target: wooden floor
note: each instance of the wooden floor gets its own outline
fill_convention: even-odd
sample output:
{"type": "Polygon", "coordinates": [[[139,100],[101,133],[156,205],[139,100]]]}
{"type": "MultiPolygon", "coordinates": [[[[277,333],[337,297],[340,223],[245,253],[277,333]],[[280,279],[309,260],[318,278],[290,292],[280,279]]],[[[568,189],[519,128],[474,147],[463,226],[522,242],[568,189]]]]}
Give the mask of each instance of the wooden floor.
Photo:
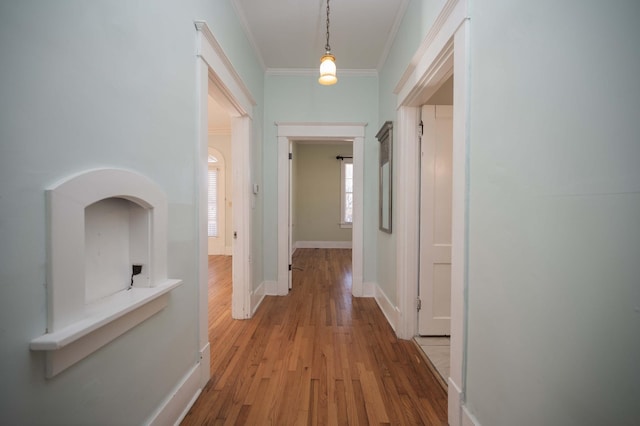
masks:
{"type": "Polygon", "coordinates": [[[413,342],[397,339],[373,298],[351,298],[351,251],[339,249],[298,249],[294,256],[293,289],[286,297],[266,296],[252,320],[234,321],[230,316],[231,282],[231,257],[213,256],[209,258],[209,283],[211,362],[211,379],[183,421],[182,425],[225,424],[274,425],[314,424],[337,425],[411,424],[446,425],[447,411],[447,398],[413,342]]]}

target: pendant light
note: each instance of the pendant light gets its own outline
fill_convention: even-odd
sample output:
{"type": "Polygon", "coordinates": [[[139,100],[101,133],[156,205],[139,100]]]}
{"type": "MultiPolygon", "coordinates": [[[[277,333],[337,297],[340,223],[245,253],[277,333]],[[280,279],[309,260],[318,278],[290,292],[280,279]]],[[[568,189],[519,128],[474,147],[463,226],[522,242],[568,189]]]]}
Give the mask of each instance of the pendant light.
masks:
{"type": "Polygon", "coordinates": [[[337,82],[336,71],[335,57],[331,54],[331,50],[329,42],[330,35],[329,28],[330,23],[329,16],[330,11],[329,0],[327,0],[327,5],[326,12],[327,10],[326,27],[326,41],[325,50],[326,52],[321,59],[319,83],[323,85],[332,85],[337,82]]]}

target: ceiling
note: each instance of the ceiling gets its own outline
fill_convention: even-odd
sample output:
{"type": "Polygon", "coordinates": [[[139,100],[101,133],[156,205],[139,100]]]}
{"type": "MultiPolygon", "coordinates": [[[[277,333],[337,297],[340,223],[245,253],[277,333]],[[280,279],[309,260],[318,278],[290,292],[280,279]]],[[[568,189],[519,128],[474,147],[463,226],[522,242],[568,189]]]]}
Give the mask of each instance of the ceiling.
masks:
{"type": "MultiPolygon", "coordinates": [[[[301,70],[318,71],[320,58],[325,51],[326,35],[326,0],[231,0],[248,38],[264,70],[273,70],[297,72],[301,70]]],[[[369,72],[380,69],[386,59],[409,0],[330,0],[330,44],[332,53],[336,56],[338,75],[346,70],[356,72],[369,72]]],[[[209,102],[209,133],[224,133],[230,129],[230,119],[228,113],[210,97],[209,102]]]]}
{"type": "MultiPolygon", "coordinates": [[[[233,0],[234,6],[245,31],[265,70],[274,69],[317,69],[326,41],[326,0],[233,0]]],[[[409,0],[330,0],[330,44],[332,53],[336,56],[338,70],[377,70],[383,65],[407,6],[409,0]]]]}

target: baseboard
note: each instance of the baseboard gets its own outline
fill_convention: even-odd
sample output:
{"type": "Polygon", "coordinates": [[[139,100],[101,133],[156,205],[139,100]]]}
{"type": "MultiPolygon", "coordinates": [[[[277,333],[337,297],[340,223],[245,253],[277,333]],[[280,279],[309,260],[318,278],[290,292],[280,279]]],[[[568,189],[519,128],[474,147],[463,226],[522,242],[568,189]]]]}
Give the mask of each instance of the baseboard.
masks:
{"type": "Polygon", "coordinates": [[[200,351],[200,372],[201,378],[200,383],[200,387],[204,388],[210,379],[210,368],[211,362],[210,364],[211,357],[210,348],[210,344],[208,341],[205,345],[200,351]]]}
{"type": "Polygon", "coordinates": [[[277,285],[277,281],[264,281],[261,285],[263,286],[264,290],[264,295],[278,295],[277,290],[278,292],[277,285]]]}
{"type": "Polygon", "coordinates": [[[202,362],[198,362],[183,378],[175,388],[171,392],[161,405],[151,417],[151,420],[146,424],[154,426],[178,425],[186,415],[193,404],[194,404],[202,389],[201,384],[201,372],[202,362]]]}
{"type": "Polygon", "coordinates": [[[374,282],[363,282],[362,295],[362,297],[374,297],[376,296],[377,288],[377,284],[374,282]]]}
{"type": "Polygon", "coordinates": [[[481,426],[481,425],[474,415],[470,413],[467,406],[463,404],[462,411],[462,426],[481,426]]]}
{"type": "Polygon", "coordinates": [[[449,426],[463,426],[462,413],[462,392],[459,386],[449,377],[448,380],[448,420],[449,426]]]}
{"type": "Polygon", "coordinates": [[[265,296],[266,281],[263,281],[251,294],[251,316],[254,315],[265,296]]]}
{"type": "Polygon", "coordinates": [[[398,308],[394,306],[379,285],[375,285],[375,299],[377,303],[380,308],[394,331],[396,330],[398,314],[398,308]]]}
{"type": "Polygon", "coordinates": [[[294,245],[294,251],[298,248],[320,248],[333,249],[331,248],[340,249],[352,249],[352,241],[297,241],[294,245]]]}
{"type": "Polygon", "coordinates": [[[232,246],[226,246],[224,252],[225,255],[230,256],[233,254],[232,246]]]}

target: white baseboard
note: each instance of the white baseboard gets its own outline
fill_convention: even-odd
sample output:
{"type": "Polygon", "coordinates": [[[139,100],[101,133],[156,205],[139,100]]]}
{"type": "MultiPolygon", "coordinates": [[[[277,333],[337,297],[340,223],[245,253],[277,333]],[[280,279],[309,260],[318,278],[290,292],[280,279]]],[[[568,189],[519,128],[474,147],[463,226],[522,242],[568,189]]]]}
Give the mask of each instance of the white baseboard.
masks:
{"type": "Polygon", "coordinates": [[[471,414],[466,405],[463,405],[462,410],[462,426],[481,426],[480,422],[479,422],[473,414],[471,414]]]}
{"type": "Polygon", "coordinates": [[[208,341],[205,346],[200,350],[200,375],[201,373],[200,387],[204,388],[210,379],[210,361],[211,357],[210,348],[210,344],[208,341]]]}
{"type": "Polygon", "coordinates": [[[398,308],[393,305],[387,296],[381,288],[377,285],[375,285],[375,298],[377,303],[380,308],[394,331],[396,330],[397,324],[398,312],[398,308]]]}
{"type": "Polygon", "coordinates": [[[253,316],[261,303],[265,297],[266,281],[263,281],[251,294],[251,316],[253,316]]]}
{"type": "Polygon", "coordinates": [[[261,285],[264,289],[264,295],[278,295],[277,282],[278,281],[264,281],[261,285]]]}
{"type": "Polygon", "coordinates": [[[230,256],[233,254],[232,246],[226,246],[224,252],[225,255],[230,256]]]}
{"type": "Polygon", "coordinates": [[[298,248],[325,248],[348,249],[352,249],[352,241],[298,241],[294,243],[294,251],[298,248]]]}
{"type": "Polygon", "coordinates": [[[459,386],[449,377],[447,380],[448,384],[448,420],[449,426],[462,426],[462,392],[459,386]]]}
{"type": "Polygon", "coordinates": [[[363,282],[362,295],[362,297],[375,297],[376,295],[377,289],[377,284],[374,282],[363,282]]]}
{"type": "Polygon", "coordinates": [[[152,416],[148,424],[153,426],[178,425],[186,415],[193,404],[194,404],[202,389],[201,384],[201,373],[202,361],[196,364],[183,378],[175,388],[171,392],[152,416]]]}

